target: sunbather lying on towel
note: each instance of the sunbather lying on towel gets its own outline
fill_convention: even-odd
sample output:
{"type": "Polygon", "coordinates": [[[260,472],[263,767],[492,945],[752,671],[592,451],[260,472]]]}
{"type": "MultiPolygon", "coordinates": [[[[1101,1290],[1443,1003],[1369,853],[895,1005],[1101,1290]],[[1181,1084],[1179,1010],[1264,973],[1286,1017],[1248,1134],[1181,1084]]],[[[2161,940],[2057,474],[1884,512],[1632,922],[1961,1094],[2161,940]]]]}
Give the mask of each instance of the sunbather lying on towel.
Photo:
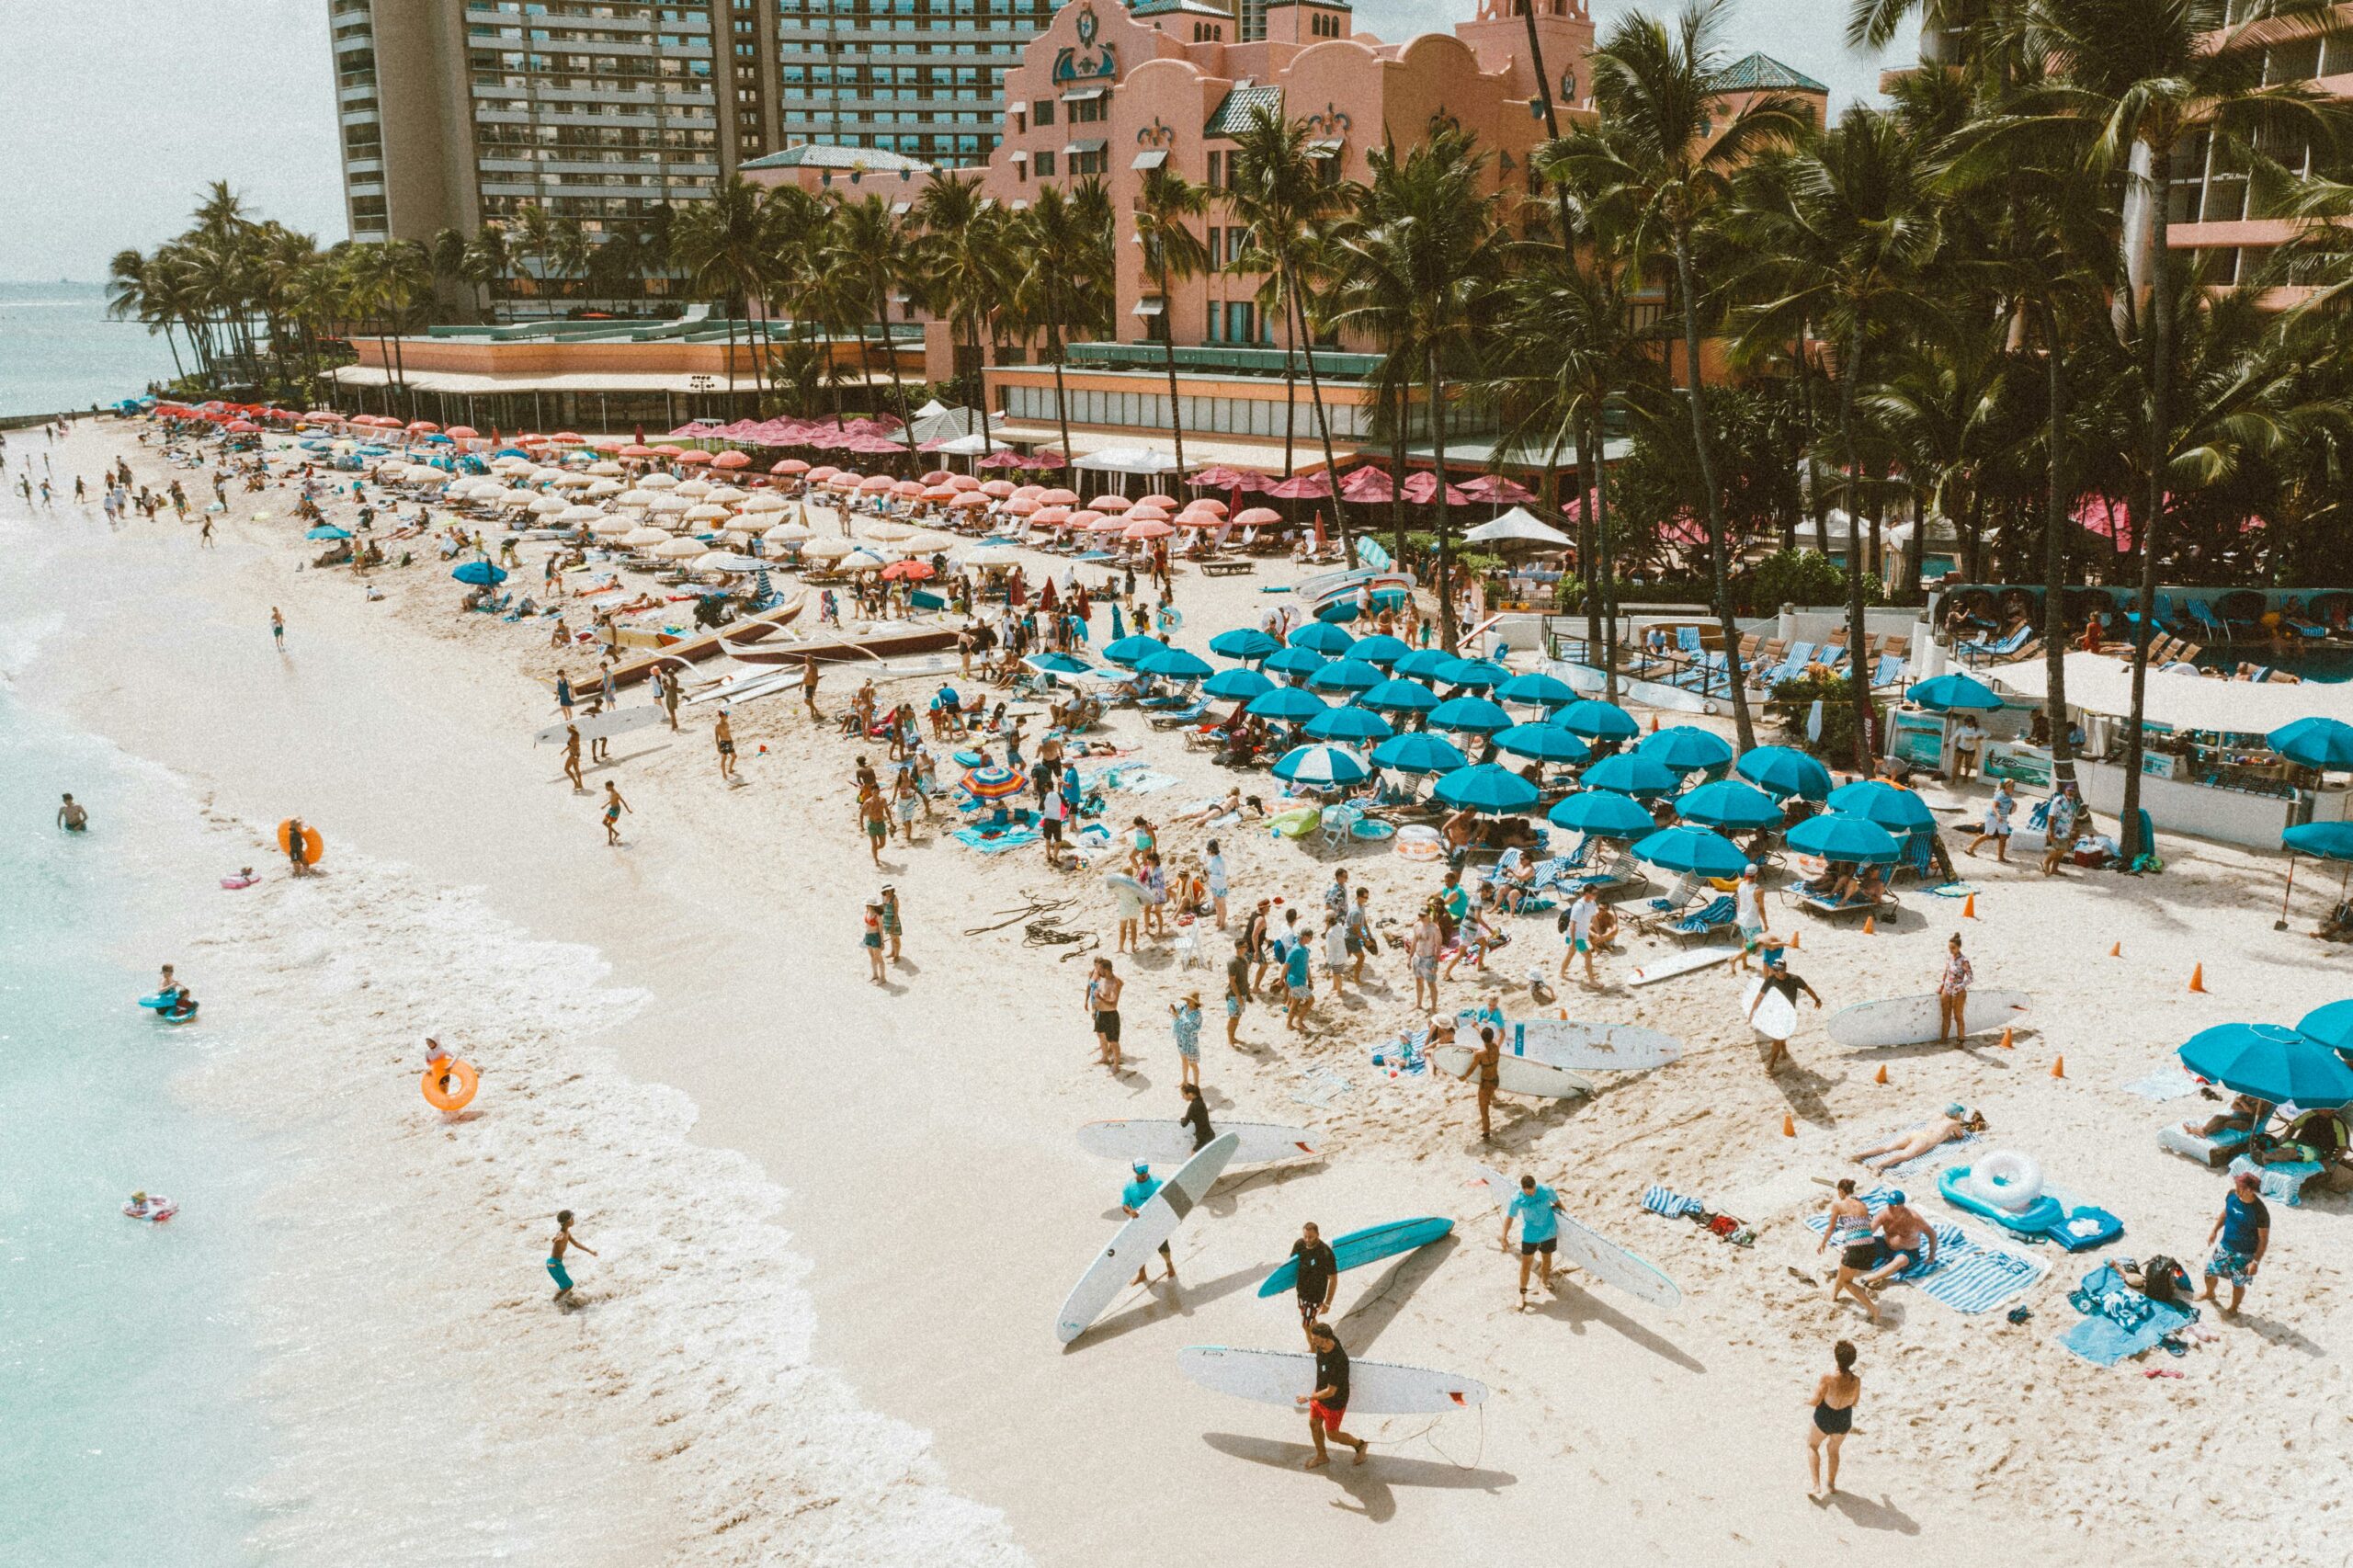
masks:
{"type": "Polygon", "coordinates": [[[2270,1107],[2250,1096],[2242,1094],[2234,1096],[2227,1109],[2201,1121],[2187,1120],[2180,1124],[2184,1131],[2201,1139],[2210,1139],[2225,1131],[2250,1132],[2269,1112],[2270,1107]]]}
{"type": "Polygon", "coordinates": [[[1853,1158],[1876,1172],[1882,1172],[1925,1155],[1945,1142],[1984,1131],[1987,1125],[1984,1115],[1957,1102],[1947,1105],[1943,1113],[1913,1131],[1897,1134],[1893,1140],[1858,1153],[1853,1158]]]}

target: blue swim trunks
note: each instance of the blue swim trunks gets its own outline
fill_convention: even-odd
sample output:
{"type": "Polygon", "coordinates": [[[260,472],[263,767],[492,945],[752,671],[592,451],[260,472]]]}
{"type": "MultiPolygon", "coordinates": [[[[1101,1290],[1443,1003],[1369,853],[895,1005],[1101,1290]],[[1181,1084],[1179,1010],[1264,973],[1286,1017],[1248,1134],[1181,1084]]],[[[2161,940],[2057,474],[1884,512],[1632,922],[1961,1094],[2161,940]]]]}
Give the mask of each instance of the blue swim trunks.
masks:
{"type": "Polygon", "coordinates": [[[574,1288],[574,1283],[561,1259],[551,1257],[546,1262],[547,1270],[560,1290],[569,1290],[574,1288]]]}

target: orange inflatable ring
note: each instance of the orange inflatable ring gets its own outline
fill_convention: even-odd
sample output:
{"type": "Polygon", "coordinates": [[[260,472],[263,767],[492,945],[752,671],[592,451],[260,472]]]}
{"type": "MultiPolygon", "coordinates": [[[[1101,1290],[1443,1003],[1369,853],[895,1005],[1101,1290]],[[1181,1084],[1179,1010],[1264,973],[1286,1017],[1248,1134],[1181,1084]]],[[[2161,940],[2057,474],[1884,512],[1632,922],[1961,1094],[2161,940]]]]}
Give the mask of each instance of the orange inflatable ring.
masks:
{"type": "Polygon", "coordinates": [[[455,1112],[463,1109],[476,1095],[479,1085],[479,1073],[473,1066],[451,1056],[431,1063],[422,1074],[421,1086],[425,1099],[435,1108],[446,1112],[455,1112]],[[442,1086],[444,1079],[452,1080],[452,1087],[446,1089],[442,1086]]]}
{"type": "MultiPolygon", "coordinates": [[[[317,829],[307,824],[302,828],[303,846],[302,864],[316,865],[324,854],[324,839],[317,829]]],[[[289,819],[278,825],[277,839],[281,853],[290,853],[290,833],[293,819],[289,819]]]]}

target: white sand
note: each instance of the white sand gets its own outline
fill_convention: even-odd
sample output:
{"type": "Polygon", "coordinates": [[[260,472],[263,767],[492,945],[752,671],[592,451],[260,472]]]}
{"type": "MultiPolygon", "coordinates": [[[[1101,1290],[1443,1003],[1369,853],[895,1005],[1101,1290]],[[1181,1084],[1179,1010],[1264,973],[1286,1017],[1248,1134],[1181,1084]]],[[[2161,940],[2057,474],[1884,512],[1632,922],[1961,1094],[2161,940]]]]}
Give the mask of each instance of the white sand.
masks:
{"type": "MultiPolygon", "coordinates": [[[[285,1132],[287,1264],[267,1301],[289,1457],[274,1485],[282,1560],[458,1561],[1217,1562],[1377,1551],[1518,1560],[1592,1542],[1650,1558],[1767,1563],[1878,1544],[1928,1563],[2228,1554],[2283,1564],[2338,1562],[2346,1457],[2343,1197],[2284,1208],[2245,1316],[2188,1356],[2099,1370],[2049,1343],[2076,1319],[2063,1295],[2096,1258],[2055,1256],[2022,1328],[1891,1290],[1882,1329],[1828,1304],[1804,1216],[1849,1149],[1959,1096],[2069,1187],[2124,1216],[2123,1253],[2200,1259],[2222,1180],[2154,1147],[2155,1128],[2207,1108],[2120,1094],[2199,1027],[2239,1017],[2284,1020],[2353,989],[2338,950],[2272,930],[2274,862],[2167,837],[2168,873],[2140,881],[1963,864],[1984,890],[1967,933],[1981,981],[2036,994],[2016,1051],[1889,1052],[1890,1085],[1803,1023],[1795,1068],[1768,1079],[1722,975],[1563,996],[1573,1017],[1650,1024],[1687,1040],[1686,1060],[1568,1105],[1505,1104],[1499,1155],[1481,1152],[1466,1091],[1377,1076],[1368,1050],[1410,1017],[1401,959],[1290,1043],[1256,1009],[1239,1059],[1222,1045],[1221,969],[1122,959],[1134,1075],[1092,1070],[1078,969],[1006,932],[959,938],[1034,889],[1082,901],[1058,922],[1110,937],[1110,899],[1091,876],[1050,876],[1033,852],[984,860],[939,837],[884,855],[908,907],[907,962],[886,993],[868,984],[856,919],[878,877],[852,827],[848,744],[776,698],[737,711],[745,789],[718,782],[705,712],[615,743],[631,846],[614,852],[529,730],[549,718],[543,633],[457,614],[443,567],[381,574],[388,601],[367,605],[347,574],[306,572],[281,491],[235,504],[217,551],[169,520],[108,533],[93,507],[1,526],[0,593],[70,606],[71,620],[0,676],[188,778],[224,818],[222,863],[263,862],[270,885],[224,899],[220,946],[188,952],[222,1052],[202,1085],[285,1132]],[[1419,1212],[1455,1217],[1454,1242],[1341,1284],[1341,1330],[1355,1354],[1467,1370],[1496,1392],[1480,1414],[1370,1423],[1374,1461],[1303,1476],[1301,1422],[1196,1390],[1173,1370],[1184,1343],[1296,1346],[1288,1305],[1252,1293],[1304,1218],[1332,1232],[1419,1212]],[[1227,1181],[1176,1241],[1183,1289],[1131,1292],[1072,1350],[1055,1346],[1051,1312],[1102,1238],[1121,1173],[1076,1151],[1071,1129],[1092,1117],[1175,1111],[1165,1003],[1198,984],[1208,1001],[1204,1075],[1225,1113],[1316,1124],[1323,1161],[1227,1181]],[[1521,1315],[1472,1165],[1488,1161],[1551,1179],[1581,1219],[1661,1264],[1686,1291],[1673,1313],[1579,1286],[1521,1315]],[[1839,1335],[1862,1346],[1865,1393],[1837,1500],[1804,1498],[1805,1400],[1839,1335]],[[449,1129],[416,1098],[419,1037],[430,1029],[485,1068],[479,1117],[449,1129]],[[1763,1233],[1745,1251],[1638,1210],[1652,1180],[1731,1209],[1763,1233]],[[251,842],[290,811],[327,833],[330,877],[298,888],[251,842]],[[581,1212],[583,1310],[551,1309],[539,1251],[557,1206],[581,1212]],[[1326,1113],[1290,1097],[1302,1067],[1328,1067],[1354,1085],[1326,1113]],[[273,602],[290,623],[282,661],[266,634],[273,602]]],[[[1959,906],[1907,892],[1908,913],[1870,937],[1775,910],[1805,936],[1797,967],[1833,1005],[1929,989],[1959,906]]],[[[1237,902],[1276,892],[1317,910],[1329,863],[1308,848],[1227,832],[1237,902]]],[[[1125,717],[1113,731],[1185,783],[1111,805],[1162,819],[1233,778],[1125,717]]],[[[1256,614],[1258,582],[1185,579],[1189,642],[1256,614]]],[[[1428,869],[1367,850],[1347,862],[1387,916],[1436,882],[1428,869]]],[[[87,473],[120,450],[162,478],[120,426],[97,426],[57,459],[87,473]]],[[[1518,921],[1499,976],[1559,958],[1547,915],[1518,921]]],[[[1915,1176],[1925,1213],[1955,1217],[1915,1176]]],[[[1180,860],[1204,835],[1165,832],[1180,860]]]]}

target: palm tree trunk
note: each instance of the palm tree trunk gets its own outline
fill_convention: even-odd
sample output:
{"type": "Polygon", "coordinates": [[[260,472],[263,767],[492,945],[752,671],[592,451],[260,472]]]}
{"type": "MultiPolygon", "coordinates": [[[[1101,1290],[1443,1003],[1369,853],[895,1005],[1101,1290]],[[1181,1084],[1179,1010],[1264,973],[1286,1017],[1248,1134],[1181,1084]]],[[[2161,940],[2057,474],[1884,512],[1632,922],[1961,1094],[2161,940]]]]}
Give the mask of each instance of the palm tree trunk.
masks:
{"type": "Polygon", "coordinates": [[[1617,611],[1613,548],[1608,527],[1607,465],[1602,445],[1603,428],[1598,413],[1589,420],[1592,449],[1596,454],[1595,521],[1599,577],[1603,597],[1602,648],[1606,701],[1615,702],[1618,697],[1617,650],[1617,611]]]}
{"type": "MultiPolygon", "coordinates": [[[[1575,554],[1585,583],[1584,597],[1587,630],[1586,646],[1589,659],[1599,657],[1601,636],[1601,587],[1597,576],[1594,525],[1593,482],[1595,456],[1580,434],[1576,441],[1577,456],[1575,470],[1579,504],[1575,554]]],[[[1548,483],[1547,502],[1552,498],[1548,483]]]]}
{"type": "Polygon", "coordinates": [[[1330,434],[1328,414],[1321,394],[1320,377],[1303,301],[1295,287],[1286,291],[1290,297],[1311,387],[1311,397],[1318,426],[1327,483],[1331,489],[1336,528],[1342,552],[1344,566],[1353,562],[1353,553],[1343,503],[1339,494],[1336,463],[1330,434]]]}
{"type": "MultiPolygon", "coordinates": [[[[1814,531],[1816,552],[1826,560],[1829,552],[1822,472],[1816,456],[1815,434],[1817,427],[1814,381],[1808,346],[1811,336],[1811,323],[1801,323],[1798,345],[1797,366],[1805,437],[1804,443],[1808,505],[1814,531]]],[[[1789,543],[1794,548],[1794,538],[1789,543]]]]}
{"type": "Polygon", "coordinates": [[[1402,571],[1407,559],[1407,521],[1406,504],[1403,492],[1407,446],[1406,422],[1410,413],[1410,381],[1400,375],[1394,392],[1396,408],[1392,426],[1392,520],[1394,536],[1394,562],[1402,571]]]}
{"type": "Polygon", "coordinates": [[[1059,313],[1059,298],[1050,290],[1048,303],[1049,350],[1053,356],[1057,419],[1060,434],[1062,457],[1066,467],[1075,463],[1070,441],[1059,313]]]}
{"type": "Polygon", "coordinates": [[[1430,401],[1429,412],[1437,481],[1436,494],[1437,586],[1440,603],[1441,647],[1449,653],[1457,652],[1458,630],[1452,597],[1450,536],[1447,501],[1447,458],[1443,407],[1444,392],[1435,332],[1426,348],[1427,378],[1430,401]]]}
{"type": "MultiPolygon", "coordinates": [[[[2147,673],[2166,490],[2165,456],[2169,444],[2173,301],[2167,259],[2168,219],[2166,191],[2160,185],[2152,200],[2152,338],[2149,388],[2145,514],[2134,529],[2141,552],[2141,575],[2131,661],[2131,708],[2126,743],[2121,814],[2116,835],[2126,866],[2150,847],[2138,842],[2147,673]]],[[[2152,148],[2152,167],[2161,172],[2169,166],[2170,149],[2152,148]]]]}
{"type": "MultiPolygon", "coordinates": [[[[980,312],[975,309],[967,312],[968,339],[974,358],[975,403],[980,415],[980,428],[984,441],[979,458],[988,457],[993,438],[990,432],[985,376],[985,358],[980,328],[980,312]]],[[[1178,449],[1181,465],[1181,442],[1178,449]]],[[[979,459],[973,460],[977,468],[979,459]]]]}
{"type": "Polygon", "coordinates": [[[877,329],[886,358],[908,455],[920,472],[920,456],[912,424],[912,416],[904,382],[899,374],[895,353],[889,339],[888,292],[886,281],[878,274],[875,282],[875,302],[877,310],[877,329]]]}
{"type": "Polygon", "coordinates": [[[1181,478],[1185,466],[1181,407],[1174,351],[1173,301],[1170,281],[1164,255],[1161,266],[1154,271],[1162,303],[1160,324],[1164,352],[1164,365],[1170,400],[1170,422],[1178,472],[1181,478]]]}
{"type": "MultiPolygon", "coordinates": [[[[1847,580],[1848,635],[1847,677],[1855,722],[1854,756],[1857,771],[1868,776],[1870,771],[1872,713],[1865,628],[1864,576],[1858,537],[1856,549],[1850,550],[1847,580]]],[[[1855,409],[1863,356],[1863,336],[1859,325],[1852,332],[1841,368],[1840,433],[1847,481],[1845,499],[1850,517],[1850,529],[1859,528],[1857,487],[1860,473],[1855,409]]]]}
{"type": "Polygon", "coordinates": [[[1718,493],[1706,424],[1698,301],[1688,234],[1675,235],[1674,251],[1682,307],[1689,384],[1688,403],[1709,527],[1715,606],[1724,645],[1725,666],[1734,718],[1736,746],[1743,753],[1756,744],[1745,694],[1737,629],[1730,596],[1728,548],[1721,497],[1718,493]]]}
{"type": "Polygon", "coordinates": [[[2046,350],[2049,408],[2047,428],[2047,483],[2044,549],[2044,653],[2046,667],[2046,720],[2053,761],[2053,785],[2075,780],[2075,767],[2069,738],[2064,684],[2066,631],[2062,605],[2065,584],[2066,530],[2074,501],[2063,460],[2063,426],[2066,388],[2063,370],[2057,312],[2050,312],[2050,330],[2046,350]]]}

